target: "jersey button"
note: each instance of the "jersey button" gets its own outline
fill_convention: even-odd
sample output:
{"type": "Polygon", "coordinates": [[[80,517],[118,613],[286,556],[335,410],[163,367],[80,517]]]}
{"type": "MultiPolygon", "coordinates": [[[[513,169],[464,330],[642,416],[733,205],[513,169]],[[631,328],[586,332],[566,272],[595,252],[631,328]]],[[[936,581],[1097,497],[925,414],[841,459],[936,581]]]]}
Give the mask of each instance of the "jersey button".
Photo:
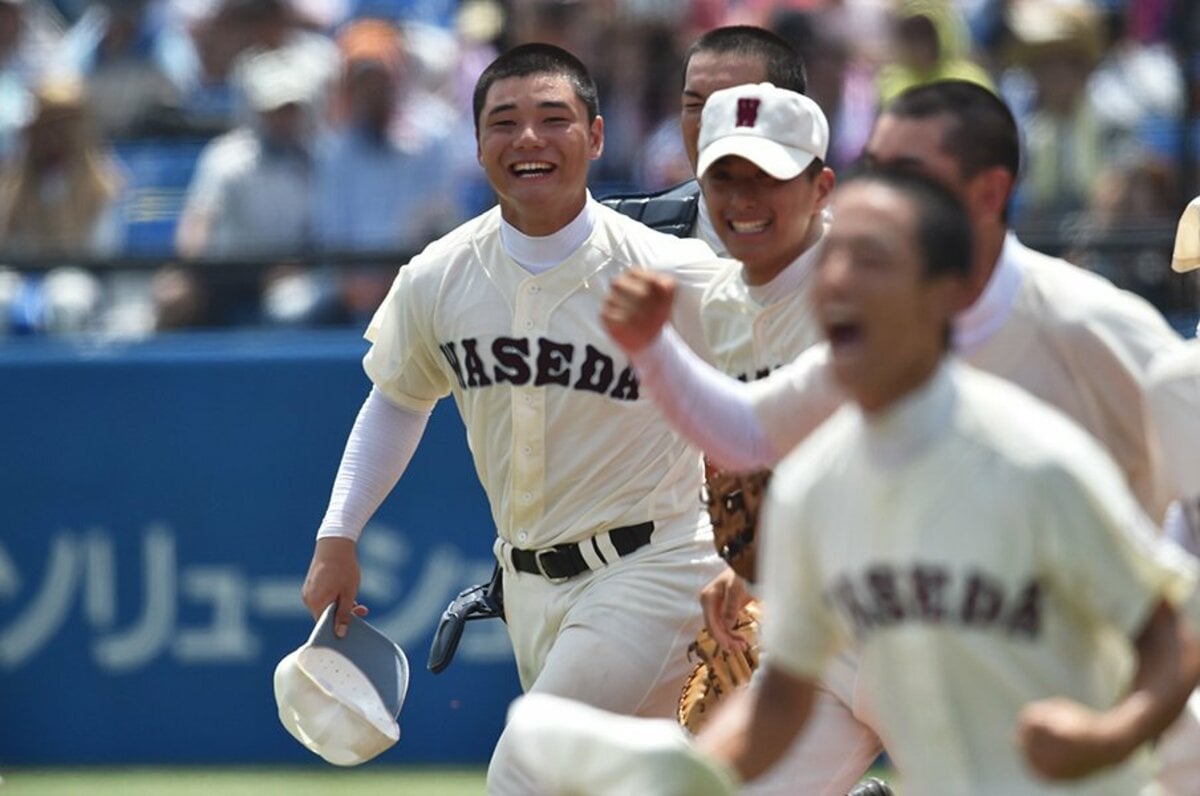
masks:
{"type": "Polygon", "coordinates": [[[523,403],[527,405],[532,403],[532,397],[527,394],[522,396],[523,403]]]}
{"type": "Polygon", "coordinates": [[[534,325],[533,320],[526,320],[523,327],[527,330],[532,330],[534,325]]]}
{"type": "Polygon", "coordinates": [[[523,532],[518,533],[517,537],[519,541],[524,542],[528,539],[528,533],[521,531],[523,532]]]}
{"type": "Polygon", "coordinates": [[[532,452],[532,447],[528,445],[524,445],[526,446],[523,446],[522,451],[525,455],[530,455],[532,452]]]}
{"type": "Polygon", "coordinates": [[[529,492],[524,492],[521,497],[524,503],[530,503],[533,499],[533,495],[529,492]]]}
{"type": "Polygon", "coordinates": [[[529,293],[534,294],[538,294],[541,290],[540,286],[534,285],[529,287],[529,293]]]}

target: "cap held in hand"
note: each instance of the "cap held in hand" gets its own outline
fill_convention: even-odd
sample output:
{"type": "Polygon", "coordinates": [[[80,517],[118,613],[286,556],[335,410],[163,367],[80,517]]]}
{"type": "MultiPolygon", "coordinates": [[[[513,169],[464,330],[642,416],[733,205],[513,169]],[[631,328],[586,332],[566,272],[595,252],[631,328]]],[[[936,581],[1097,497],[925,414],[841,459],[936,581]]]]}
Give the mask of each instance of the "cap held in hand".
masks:
{"type": "Polygon", "coordinates": [[[403,650],[386,636],[361,618],[353,615],[344,637],[338,638],[334,632],[335,605],[330,605],[323,613],[306,643],[282,659],[275,669],[274,688],[280,719],[286,730],[306,747],[330,763],[341,766],[358,765],[375,757],[395,744],[400,734],[398,717],[406,695],[409,679],[409,666],[403,650]]]}

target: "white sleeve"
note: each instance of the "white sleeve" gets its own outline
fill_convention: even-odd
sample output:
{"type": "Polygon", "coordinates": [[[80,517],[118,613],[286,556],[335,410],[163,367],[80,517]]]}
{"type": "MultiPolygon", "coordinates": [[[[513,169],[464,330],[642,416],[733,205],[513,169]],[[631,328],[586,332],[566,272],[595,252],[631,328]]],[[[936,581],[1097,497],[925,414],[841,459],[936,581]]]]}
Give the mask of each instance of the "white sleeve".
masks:
{"type": "Polygon", "coordinates": [[[824,350],[811,350],[765,379],[747,384],[728,376],[700,359],[668,325],[654,343],[632,357],[640,382],[679,433],[710,456],[720,468],[732,471],[748,471],[772,466],[829,416],[841,402],[841,396],[830,386],[824,350]]]}
{"type": "Polygon", "coordinates": [[[394,487],[410,461],[423,434],[432,410],[420,411],[395,405],[376,387],[371,390],[354,423],[335,479],[328,507],[316,537],[343,537],[357,540],[367,522],[394,487]]]}

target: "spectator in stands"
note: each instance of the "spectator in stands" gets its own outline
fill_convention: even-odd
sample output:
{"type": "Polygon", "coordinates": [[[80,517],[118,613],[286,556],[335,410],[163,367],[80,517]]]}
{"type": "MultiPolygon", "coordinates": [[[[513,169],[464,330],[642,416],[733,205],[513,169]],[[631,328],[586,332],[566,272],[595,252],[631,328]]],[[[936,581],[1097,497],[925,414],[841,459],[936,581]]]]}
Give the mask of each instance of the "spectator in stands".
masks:
{"type": "Polygon", "coordinates": [[[0,233],[6,253],[32,257],[97,256],[115,253],[120,248],[122,228],[120,220],[119,199],[122,181],[118,170],[96,134],[82,85],[76,81],[59,78],[46,82],[35,91],[36,111],[24,130],[20,157],[7,166],[0,177],[0,233]]]}
{"type": "Polygon", "coordinates": [[[84,76],[102,133],[109,138],[136,137],[175,129],[182,100],[197,80],[199,64],[191,38],[172,13],[166,0],[95,0],[64,37],[62,53],[63,67],[84,76]]]}
{"type": "Polygon", "coordinates": [[[1179,190],[1174,171],[1165,161],[1148,155],[1134,159],[1127,159],[1104,167],[1094,181],[1085,218],[1087,223],[1072,226],[1084,233],[1083,250],[1070,254],[1069,259],[1143,296],[1165,312],[1179,302],[1170,295],[1175,282],[1170,279],[1170,253],[1163,246],[1139,231],[1167,226],[1172,222],[1179,190]],[[1119,249],[1087,247],[1087,236],[1120,238],[1125,243],[1119,249]],[[1139,237],[1145,242],[1135,245],[1139,237]]]}
{"type": "Polygon", "coordinates": [[[319,109],[336,71],[338,62],[336,49],[329,37],[314,31],[296,11],[289,0],[219,0],[212,14],[195,20],[191,26],[201,65],[199,81],[185,100],[185,108],[192,125],[227,129],[245,121],[254,114],[240,102],[244,67],[257,55],[267,51],[286,50],[296,69],[306,73],[314,89],[312,103],[319,109]]]}
{"type": "Polygon", "coordinates": [[[280,50],[259,54],[246,66],[244,88],[248,103],[255,113],[255,120],[211,141],[200,155],[178,226],[176,240],[177,252],[185,258],[283,256],[304,252],[311,244],[313,88],[303,71],[294,69],[289,52],[280,50]]]}
{"type": "MultiPolygon", "coordinates": [[[[1116,131],[1103,123],[1088,98],[1088,81],[1101,55],[1100,21],[1093,7],[1084,0],[1047,3],[1036,0],[1017,0],[1010,9],[1009,22],[1015,41],[1010,57],[1015,67],[1026,69],[1032,83],[1031,103],[1012,97],[1028,153],[1028,170],[1017,198],[1021,213],[1044,218],[1082,211],[1087,205],[1094,179],[1115,156],[1118,145],[1116,131]]],[[[1005,80],[1006,89],[1013,81],[1005,80]]]]}
{"type": "Polygon", "coordinates": [[[57,46],[61,33],[54,21],[52,13],[41,0],[0,0],[0,161],[13,154],[15,144],[24,126],[34,111],[33,87],[53,48],[57,46]]]}
{"type": "MultiPolygon", "coordinates": [[[[454,226],[459,220],[455,201],[456,188],[444,139],[406,139],[396,136],[397,103],[407,96],[408,67],[400,34],[393,24],[380,20],[360,20],[347,27],[338,40],[342,58],[342,74],[335,101],[335,129],[317,159],[314,224],[317,243],[328,251],[393,252],[390,262],[401,260],[400,253],[416,251],[454,226]]],[[[332,320],[367,320],[384,297],[394,277],[394,270],[367,266],[338,269],[339,307],[332,320]]]]}
{"type": "Polygon", "coordinates": [[[120,249],[122,234],[120,207],[121,175],[96,135],[81,83],[57,78],[38,87],[35,92],[36,109],[22,134],[21,155],[0,172],[0,248],[9,256],[63,260],[63,266],[50,271],[44,278],[24,277],[18,296],[4,325],[19,331],[78,331],[93,325],[102,306],[103,289],[97,277],[68,265],[68,258],[108,256],[120,249]]]}
{"type": "Polygon", "coordinates": [[[897,12],[893,29],[894,61],[881,69],[878,75],[878,91],[881,104],[885,104],[907,89],[942,79],[962,79],[993,89],[993,83],[987,72],[971,58],[971,44],[965,24],[958,11],[948,0],[902,0],[897,12]]]}
{"type": "MultiPolygon", "coordinates": [[[[292,265],[295,257],[313,250],[312,213],[315,180],[314,145],[314,87],[309,73],[296,65],[297,51],[280,49],[255,54],[242,72],[242,87],[254,119],[211,141],[201,153],[176,230],[176,251],[185,258],[257,259],[273,266],[265,271],[261,287],[244,280],[202,300],[179,289],[161,294],[192,306],[207,305],[217,322],[306,322],[326,301],[306,270],[292,265]]],[[[159,319],[187,315],[170,306],[158,307],[159,319]]]]}

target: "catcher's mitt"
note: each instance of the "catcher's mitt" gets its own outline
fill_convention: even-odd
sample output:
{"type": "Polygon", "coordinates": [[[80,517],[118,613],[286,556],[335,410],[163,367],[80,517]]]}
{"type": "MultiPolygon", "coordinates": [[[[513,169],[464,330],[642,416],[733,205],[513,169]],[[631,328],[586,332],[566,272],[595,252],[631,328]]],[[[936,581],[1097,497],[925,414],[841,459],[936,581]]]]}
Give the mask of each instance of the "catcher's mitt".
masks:
{"type": "Polygon", "coordinates": [[[715,545],[719,554],[740,576],[752,582],[756,579],[756,531],[759,513],[772,472],[764,470],[746,474],[726,473],[710,465],[706,469],[707,506],[713,528],[715,545]]]}
{"type": "Polygon", "coordinates": [[[721,648],[706,628],[702,628],[696,639],[689,647],[689,658],[697,662],[680,695],[677,713],[680,724],[693,734],[697,733],[723,699],[736,690],[748,685],[759,660],[758,640],[759,604],[752,600],[739,613],[733,628],[749,643],[746,651],[732,651],[721,648]]]}

